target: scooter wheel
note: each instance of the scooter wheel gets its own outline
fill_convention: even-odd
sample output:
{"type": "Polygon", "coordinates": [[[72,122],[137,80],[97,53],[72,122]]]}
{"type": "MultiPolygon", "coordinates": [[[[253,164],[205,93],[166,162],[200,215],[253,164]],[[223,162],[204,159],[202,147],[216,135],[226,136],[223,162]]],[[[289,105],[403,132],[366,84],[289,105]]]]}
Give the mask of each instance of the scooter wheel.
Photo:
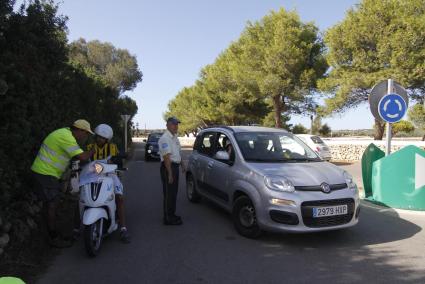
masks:
{"type": "Polygon", "coordinates": [[[92,224],[88,225],[84,225],[84,238],[85,246],[87,254],[91,257],[93,257],[97,256],[99,252],[101,247],[102,237],[102,233],[101,229],[102,225],[102,219],[99,219],[99,220],[92,224]]]}

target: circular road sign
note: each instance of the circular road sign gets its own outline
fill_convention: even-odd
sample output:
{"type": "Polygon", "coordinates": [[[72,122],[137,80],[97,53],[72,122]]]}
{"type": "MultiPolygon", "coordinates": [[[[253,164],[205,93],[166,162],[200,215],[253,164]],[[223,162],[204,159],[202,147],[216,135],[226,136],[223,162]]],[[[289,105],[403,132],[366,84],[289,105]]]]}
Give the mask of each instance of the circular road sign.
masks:
{"type": "Polygon", "coordinates": [[[381,118],[385,121],[390,123],[394,123],[399,121],[403,118],[406,113],[407,109],[407,104],[403,97],[397,94],[392,93],[384,96],[379,102],[378,107],[378,111],[381,118]]]}
{"type": "MultiPolygon", "coordinates": [[[[379,83],[372,88],[369,98],[370,109],[374,117],[380,120],[382,120],[382,119],[379,113],[378,106],[382,98],[388,94],[388,80],[384,80],[379,83]]],[[[392,93],[395,93],[399,95],[403,98],[406,103],[407,107],[408,105],[408,96],[406,91],[401,85],[394,81],[393,85],[393,89],[392,93]]]]}

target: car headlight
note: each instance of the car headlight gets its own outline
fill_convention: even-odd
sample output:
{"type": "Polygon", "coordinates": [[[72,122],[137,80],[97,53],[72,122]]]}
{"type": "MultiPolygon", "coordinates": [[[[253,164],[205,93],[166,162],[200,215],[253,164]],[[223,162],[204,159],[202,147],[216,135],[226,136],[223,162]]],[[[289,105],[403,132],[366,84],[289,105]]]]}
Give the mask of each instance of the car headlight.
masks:
{"type": "Polygon", "coordinates": [[[103,166],[101,164],[97,163],[95,163],[94,166],[94,172],[98,174],[100,174],[103,170],[103,166]]]}
{"type": "Polygon", "coordinates": [[[355,182],[353,181],[353,177],[348,172],[344,171],[343,174],[344,178],[349,189],[351,189],[353,191],[357,191],[357,186],[355,182]]]}
{"type": "Polygon", "coordinates": [[[295,190],[293,183],[288,179],[284,177],[280,176],[265,176],[264,180],[267,187],[272,190],[286,192],[294,192],[295,190]]]}

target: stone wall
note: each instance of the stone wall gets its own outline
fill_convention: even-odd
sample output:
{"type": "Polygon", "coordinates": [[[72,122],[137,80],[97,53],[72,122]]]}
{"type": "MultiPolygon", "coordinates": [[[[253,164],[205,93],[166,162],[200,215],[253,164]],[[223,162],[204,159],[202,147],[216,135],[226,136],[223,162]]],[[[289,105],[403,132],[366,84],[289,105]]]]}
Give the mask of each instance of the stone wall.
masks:
{"type": "MultiPolygon", "coordinates": [[[[337,161],[357,161],[361,160],[363,154],[366,148],[372,143],[378,147],[385,152],[386,148],[386,141],[376,141],[369,138],[364,138],[353,137],[349,138],[328,138],[324,139],[325,143],[329,146],[332,156],[332,160],[337,161]]],[[[394,139],[391,143],[391,153],[395,152],[409,145],[413,145],[423,149],[425,149],[425,143],[419,139],[414,140],[412,139],[394,139]]]]}
{"type": "MultiPolygon", "coordinates": [[[[364,137],[346,137],[342,138],[324,138],[325,143],[329,146],[332,154],[332,161],[346,161],[348,162],[361,160],[361,158],[365,150],[370,143],[373,143],[385,152],[385,141],[374,141],[373,139],[364,137]]],[[[392,142],[391,152],[395,152],[408,145],[414,145],[419,147],[425,150],[425,142],[421,141],[419,137],[415,139],[394,139],[392,142]]],[[[179,140],[183,148],[189,148],[193,147],[195,139],[194,137],[179,137],[179,140]]],[[[143,138],[133,138],[133,141],[137,142],[141,142],[143,138]]]]}
{"type": "MultiPolygon", "coordinates": [[[[344,144],[335,144],[333,145],[329,145],[330,151],[331,149],[332,159],[334,161],[356,161],[361,160],[362,156],[368,145],[344,144]]],[[[394,152],[400,150],[400,149],[405,146],[396,145],[391,147],[391,152],[394,152]]],[[[377,145],[379,148],[385,152],[385,146],[381,145],[377,145]]]]}

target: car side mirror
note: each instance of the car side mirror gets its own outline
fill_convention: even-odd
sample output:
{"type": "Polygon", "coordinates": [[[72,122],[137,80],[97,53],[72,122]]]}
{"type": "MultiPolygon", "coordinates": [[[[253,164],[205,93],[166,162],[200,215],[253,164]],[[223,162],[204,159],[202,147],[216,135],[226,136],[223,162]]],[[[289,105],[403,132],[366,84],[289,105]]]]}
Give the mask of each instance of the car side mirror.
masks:
{"type": "Polygon", "coordinates": [[[145,139],[141,140],[145,143],[147,142],[147,139],[145,139]]]}
{"type": "Polygon", "coordinates": [[[230,160],[230,157],[228,153],[225,151],[219,151],[215,154],[214,158],[220,161],[227,162],[231,161],[230,160]]]}

